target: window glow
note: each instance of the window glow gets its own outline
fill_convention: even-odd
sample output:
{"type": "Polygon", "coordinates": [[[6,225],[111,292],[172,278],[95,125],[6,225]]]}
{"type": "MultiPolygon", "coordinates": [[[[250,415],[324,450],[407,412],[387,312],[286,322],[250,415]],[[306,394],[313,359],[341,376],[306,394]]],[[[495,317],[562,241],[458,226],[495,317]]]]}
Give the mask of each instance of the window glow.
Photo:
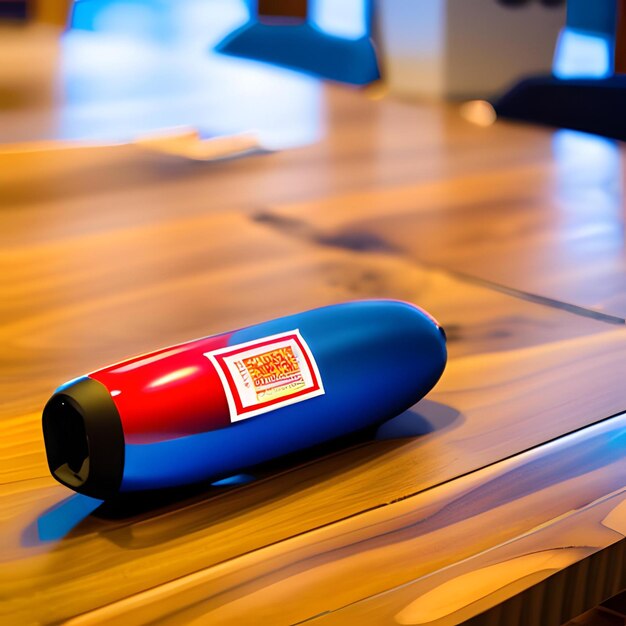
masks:
{"type": "Polygon", "coordinates": [[[248,19],[248,8],[244,0],[77,0],[71,29],[65,34],[62,44],[61,82],[66,104],[60,111],[59,138],[114,142],[130,141],[139,135],[177,126],[192,126],[199,129],[203,137],[254,132],[265,149],[283,149],[316,141],[321,131],[321,88],[318,81],[298,73],[255,61],[237,59],[214,53],[212,49],[221,39],[248,19]],[[132,25],[143,14],[147,23],[132,25]]]}
{"type": "Polygon", "coordinates": [[[556,49],[553,67],[553,72],[555,76],[562,79],[581,78],[604,78],[612,74],[612,43],[611,38],[603,34],[580,31],[565,27],[560,34],[556,49]]]}
{"type": "Polygon", "coordinates": [[[328,34],[348,39],[358,39],[368,34],[367,14],[367,5],[370,0],[314,0],[311,4],[310,19],[313,24],[328,34]]]}

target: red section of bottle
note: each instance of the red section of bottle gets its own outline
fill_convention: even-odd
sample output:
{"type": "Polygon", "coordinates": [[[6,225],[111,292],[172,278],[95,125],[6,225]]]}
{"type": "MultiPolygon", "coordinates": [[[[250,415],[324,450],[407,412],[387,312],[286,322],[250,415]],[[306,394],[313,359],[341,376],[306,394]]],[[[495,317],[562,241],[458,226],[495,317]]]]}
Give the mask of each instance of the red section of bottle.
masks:
{"type": "Polygon", "coordinates": [[[94,372],[88,375],[107,387],[120,414],[127,443],[146,443],[194,434],[228,426],[230,419],[226,397],[217,372],[205,353],[228,345],[230,333],[195,341],[134,358],[94,372]]]}

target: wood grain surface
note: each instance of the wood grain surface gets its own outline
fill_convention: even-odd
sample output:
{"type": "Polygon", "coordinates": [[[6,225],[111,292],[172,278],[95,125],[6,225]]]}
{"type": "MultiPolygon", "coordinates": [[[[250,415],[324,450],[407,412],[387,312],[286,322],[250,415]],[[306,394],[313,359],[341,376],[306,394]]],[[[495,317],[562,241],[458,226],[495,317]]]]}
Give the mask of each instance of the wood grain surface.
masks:
{"type": "MultiPolygon", "coordinates": [[[[377,295],[418,301],[435,313],[450,330],[450,364],[445,378],[427,401],[381,429],[380,440],[359,445],[303,467],[283,467],[283,474],[269,474],[264,480],[224,495],[216,489],[185,496],[163,508],[157,496],[138,511],[124,502],[114,508],[113,517],[82,518],[93,504],[57,485],[47,475],[37,413],[2,421],[2,446],[7,452],[0,466],[3,485],[3,553],[8,559],[0,569],[1,586],[12,598],[6,609],[20,621],[63,618],[92,608],[94,602],[107,603],[310,530],[408,496],[620,410],[620,372],[606,355],[611,350],[616,361],[626,346],[625,328],[522,301],[379,255],[358,255],[297,243],[297,250],[286,251],[291,241],[246,220],[229,217],[224,223],[235,238],[235,249],[245,248],[247,234],[256,233],[259,249],[269,249],[267,262],[258,254],[253,272],[246,264],[185,279],[130,285],[128,297],[81,291],[81,276],[70,290],[80,299],[84,323],[66,299],[43,315],[34,317],[18,335],[41,338],[32,343],[30,361],[46,361],[51,371],[31,374],[30,387],[40,406],[56,382],[123,356],[123,352],[106,353],[133,338],[131,352],[149,348],[157,333],[172,342],[195,335],[220,330],[225,318],[235,327],[287,311],[294,297],[303,308],[347,298],[377,295]],[[285,285],[284,299],[263,300],[262,293],[271,280],[285,285]],[[581,395],[569,400],[571,376],[578,376],[581,395]],[[176,313],[184,309],[191,328],[181,329],[176,313]],[[45,601],[34,606],[29,599],[34,587],[45,601]],[[221,294],[218,302],[212,297],[198,299],[198,293],[221,294]],[[58,360],[36,354],[41,350],[55,352],[58,360]],[[82,369],[58,372],[66,363],[82,369]],[[290,263],[271,259],[282,252],[290,263]],[[455,304],[460,296],[466,304],[464,311],[455,304]],[[97,334],[87,321],[97,324],[97,334]]],[[[91,238],[77,238],[75,243],[97,258],[109,258],[91,238]]],[[[193,233],[202,239],[202,230],[195,219],[183,249],[193,255],[193,233]]],[[[217,241],[233,244],[215,217],[210,228],[217,241]]],[[[6,387],[7,407],[29,409],[16,397],[12,405],[10,385],[6,387]]],[[[62,247],[74,259],[81,258],[74,245],[62,247]]],[[[136,274],[120,267],[120,282],[136,274]]],[[[122,247],[118,247],[120,263],[130,269],[122,247]]],[[[92,276],[98,276],[97,264],[90,264],[92,276]]],[[[174,242],[176,228],[167,237],[174,242]]]]}
{"type": "Polygon", "coordinates": [[[296,624],[318,612],[312,623],[347,624],[357,623],[454,624],[476,618],[475,624],[537,624],[557,626],[626,587],[626,568],[622,560],[626,544],[626,493],[623,484],[626,417],[619,416],[462,477],[434,489],[290,539],[193,574],[73,620],[76,625],[114,623],[123,617],[128,624],[244,623],[251,612],[263,623],[296,624]],[[520,610],[501,606],[512,597],[520,610]],[[559,581],[549,579],[558,572],[559,581]]]}
{"type": "MultiPolygon", "coordinates": [[[[621,150],[610,145],[618,169],[587,159],[567,174],[554,147],[562,139],[548,131],[506,124],[481,129],[462,119],[455,107],[398,103],[333,87],[320,87],[321,140],[309,146],[206,165],[128,147],[40,152],[0,149],[0,394],[0,619],[3,624],[123,622],[282,624],[312,618],[347,624],[413,622],[421,604],[441,623],[457,623],[483,613],[526,625],[549,606],[545,589],[559,571],[568,590],[594,558],[596,573],[621,567],[621,526],[603,526],[606,515],[620,518],[624,462],[621,417],[588,427],[626,409],[622,370],[626,347],[621,281],[621,150]],[[57,384],[132,354],[329,303],[371,296],[414,301],[434,314],[447,330],[450,361],[444,377],[426,400],[381,427],[375,438],[357,438],[251,470],[253,481],[236,487],[203,486],[104,504],[69,492],[48,475],[40,429],[40,409],[57,384]],[[519,609],[524,594],[533,594],[533,614],[519,609]],[[441,590],[453,589],[459,603],[441,602],[441,590]],[[455,592],[468,581],[474,595],[455,592]],[[496,591],[489,581],[509,581],[496,591]]],[[[0,139],[20,137],[19,120],[37,120],[37,129],[52,125],[54,107],[0,112],[0,139]]],[[[616,584],[598,583],[577,604],[564,600],[554,619],[565,621],[614,593],[616,584]]]]}
{"type": "MultiPolygon", "coordinates": [[[[368,240],[419,262],[440,267],[551,300],[577,305],[624,318],[626,314],[624,243],[623,148],[614,141],[565,130],[557,131],[548,139],[545,134],[532,144],[535,152],[515,135],[519,131],[500,122],[492,127],[469,130],[449,112],[440,116],[448,144],[433,155],[436,163],[442,150],[453,163],[473,149],[476,163],[457,172],[452,167],[447,177],[432,176],[428,181],[366,189],[293,204],[281,204],[270,210],[275,220],[308,231],[310,236],[333,240],[354,239],[368,240]],[[508,146],[509,154],[501,155],[491,145],[508,146]]],[[[418,123],[420,113],[401,110],[406,127],[418,123]]],[[[528,129],[529,137],[538,131],[528,129]]]]}

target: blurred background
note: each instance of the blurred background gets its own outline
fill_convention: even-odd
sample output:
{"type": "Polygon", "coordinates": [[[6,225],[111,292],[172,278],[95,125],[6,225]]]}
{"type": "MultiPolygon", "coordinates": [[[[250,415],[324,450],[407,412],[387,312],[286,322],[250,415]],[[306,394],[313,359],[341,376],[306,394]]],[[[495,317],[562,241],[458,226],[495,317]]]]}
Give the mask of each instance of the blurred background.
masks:
{"type": "MultiPolygon", "coordinates": [[[[0,0],[0,47],[4,68],[0,74],[0,112],[17,114],[20,123],[13,124],[6,115],[0,128],[0,141],[18,141],[53,138],[122,141],[146,131],[181,125],[201,127],[206,134],[239,132],[250,128],[266,130],[261,139],[268,148],[287,147],[312,140],[317,136],[313,122],[318,105],[318,83],[307,76],[316,70],[295,73],[253,60],[245,63],[214,51],[224,38],[241,26],[257,20],[257,7],[242,0],[77,0],[49,0],[18,2],[0,0]],[[29,111],[49,106],[51,102],[62,103],[55,120],[32,115],[32,124],[22,123],[29,111]],[[280,106],[274,101],[280,93],[280,106]]],[[[341,3],[319,0],[311,4],[307,21],[309,33],[319,33],[350,48],[353,41],[367,46],[375,72],[360,82],[369,82],[378,76],[373,53],[367,37],[366,6],[362,0],[346,0],[341,3]]],[[[266,41],[252,42],[251,55],[266,45],[266,41]]],[[[305,53],[317,55],[314,41],[305,53]]],[[[294,34],[301,39],[306,33],[302,29],[294,34]]]]}
{"type": "Polygon", "coordinates": [[[146,132],[182,125],[200,128],[205,135],[240,132],[253,128],[261,132],[263,145],[273,150],[316,140],[315,112],[319,104],[317,77],[359,88],[370,86],[399,97],[458,100],[496,98],[523,77],[549,75],[560,80],[604,79],[622,71],[622,0],[525,0],[288,0],[0,0],[0,52],[3,66],[0,77],[0,141],[9,142],[43,139],[73,139],[123,141],[146,132]],[[29,117],[29,112],[51,105],[62,102],[53,115],[29,117]]]}

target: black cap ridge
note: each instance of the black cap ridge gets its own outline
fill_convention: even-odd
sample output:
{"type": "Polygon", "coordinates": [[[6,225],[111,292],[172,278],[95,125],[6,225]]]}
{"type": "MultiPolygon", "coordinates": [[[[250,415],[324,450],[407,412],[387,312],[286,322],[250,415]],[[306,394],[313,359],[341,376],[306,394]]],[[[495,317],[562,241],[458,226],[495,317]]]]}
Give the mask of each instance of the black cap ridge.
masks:
{"type": "Polygon", "coordinates": [[[120,416],[107,388],[101,383],[89,377],[83,377],[63,387],[52,396],[43,410],[42,423],[47,458],[50,471],[59,482],[79,493],[101,499],[107,499],[117,494],[122,481],[124,465],[124,436],[120,416]]]}

